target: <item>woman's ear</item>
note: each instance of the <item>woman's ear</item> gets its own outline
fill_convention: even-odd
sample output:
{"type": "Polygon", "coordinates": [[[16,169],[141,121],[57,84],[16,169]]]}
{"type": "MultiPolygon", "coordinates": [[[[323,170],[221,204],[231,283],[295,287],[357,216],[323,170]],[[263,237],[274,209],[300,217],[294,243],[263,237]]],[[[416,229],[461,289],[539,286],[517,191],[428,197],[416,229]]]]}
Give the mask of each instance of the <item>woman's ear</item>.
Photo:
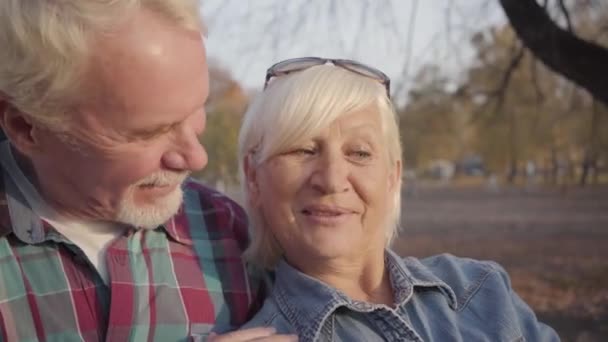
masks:
{"type": "Polygon", "coordinates": [[[31,119],[27,115],[16,108],[5,99],[0,92],[0,126],[6,136],[14,147],[26,156],[30,156],[37,147],[37,142],[34,136],[35,127],[31,119]]]}
{"type": "Polygon", "coordinates": [[[254,208],[259,206],[260,202],[260,195],[255,162],[251,153],[244,156],[243,164],[245,179],[247,189],[249,196],[249,204],[254,208]]]}

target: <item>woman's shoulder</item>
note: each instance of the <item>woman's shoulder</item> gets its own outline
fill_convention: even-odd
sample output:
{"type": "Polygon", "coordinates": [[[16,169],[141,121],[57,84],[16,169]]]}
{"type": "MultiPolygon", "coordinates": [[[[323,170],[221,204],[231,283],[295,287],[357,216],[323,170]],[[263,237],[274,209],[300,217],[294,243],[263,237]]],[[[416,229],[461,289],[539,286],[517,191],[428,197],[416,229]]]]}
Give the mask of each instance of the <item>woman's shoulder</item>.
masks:
{"type": "Polygon", "coordinates": [[[419,258],[420,263],[441,278],[442,277],[457,276],[464,277],[464,279],[475,279],[480,276],[484,277],[494,274],[506,274],[506,272],[502,266],[495,261],[487,260],[482,260],[465,257],[460,257],[448,253],[444,253],[420,259],[419,258]]]}
{"type": "Polygon", "coordinates": [[[542,341],[559,341],[559,337],[552,328],[538,321],[533,311],[515,292],[512,288],[508,274],[502,266],[495,262],[459,257],[449,254],[442,254],[423,259],[409,258],[402,259],[413,278],[422,275],[439,281],[449,287],[453,293],[456,303],[454,310],[462,314],[463,319],[469,319],[472,325],[476,324],[492,332],[500,332],[520,336],[521,340],[542,341]]]}
{"type": "Polygon", "coordinates": [[[292,326],[283,314],[276,302],[274,300],[272,295],[265,300],[261,309],[255,314],[253,318],[239,329],[245,329],[259,327],[272,327],[276,329],[277,333],[284,334],[292,334],[296,333],[295,327],[292,326]]]}
{"type": "MultiPolygon", "coordinates": [[[[455,256],[451,254],[445,253],[422,259],[408,257],[404,258],[404,262],[409,271],[416,277],[429,277],[438,279],[450,287],[454,293],[458,308],[462,310],[481,289],[490,288],[495,296],[510,296],[511,286],[509,278],[507,273],[502,266],[493,261],[481,260],[455,256]]],[[[486,293],[485,299],[489,293],[486,293]]]]}

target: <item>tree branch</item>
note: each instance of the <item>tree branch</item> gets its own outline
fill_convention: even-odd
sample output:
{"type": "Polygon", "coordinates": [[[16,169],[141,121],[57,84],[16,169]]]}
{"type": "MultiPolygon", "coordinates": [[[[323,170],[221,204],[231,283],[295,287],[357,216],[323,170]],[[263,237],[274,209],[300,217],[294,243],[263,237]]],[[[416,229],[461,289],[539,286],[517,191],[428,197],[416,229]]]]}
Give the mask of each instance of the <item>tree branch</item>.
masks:
{"type": "Polygon", "coordinates": [[[596,99],[608,105],[608,62],[608,49],[580,38],[559,27],[549,16],[545,10],[534,0],[499,0],[513,28],[526,47],[539,59],[550,68],[587,90],[596,99]]]}
{"type": "MultiPolygon", "coordinates": [[[[409,67],[411,60],[412,52],[413,54],[412,47],[414,36],[415,24],[418,8],[418,0],[413,0],[410,14],[408,30],[408,34],[406,42],[406,56],[403,65],[401,74],[405,78],[409,73],[409,67]]],[[[401,83],[394,91],[395,96],[399,96],[403,89],[405,83],[401,83]]]]}
{"type": "Polygon", "coordinates": [[[569,12],[566,6],[565,5],[564,0],[558,0],[558,2],[560,9],[565,17],[568,30],[570,33],[574,34],[573,26],[571,20],[569,12]]]}
{"type": "MultiPolygon", "coordinates": [[[[512,56],[507,67],[503,73],[499,83],[493,90],[480,93],[477,94],[486,96],[485,102],[474,111],[469,122],[472,123],[476,122],[481,119],[482,114],[486,112],[493,103],[494,105],[493,111],[498,114],[502,108],[509,85],[514,72],[520,64],[525,54],[525,48],[520,46],[515,48],[515,46],[511,49],[515,51],[512,56]]],[[[486,124],[488,124],[497,119],[498,115],[494,115],[491,120],[486,124]]]]}
{"type": "Polygon", "coordinates": [[[545,96],[542,90],[538,81],[537,61],[533,60],[535,61],[531,61],[530,66],[531,70],[530,72],[531,76],[531,80],[533,84],[536,96],[537,105],[539,105],[539,107],[542,102],[544,102],[545,96]]]}

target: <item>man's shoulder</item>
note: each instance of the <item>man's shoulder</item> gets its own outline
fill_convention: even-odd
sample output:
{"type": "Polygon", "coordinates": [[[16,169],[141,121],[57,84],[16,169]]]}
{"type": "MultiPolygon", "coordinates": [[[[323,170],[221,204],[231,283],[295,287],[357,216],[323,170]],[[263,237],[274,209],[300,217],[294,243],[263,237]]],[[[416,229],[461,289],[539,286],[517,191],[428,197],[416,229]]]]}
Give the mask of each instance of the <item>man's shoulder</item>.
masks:
{"type": "Polygon", "coordinates": [[[234,200],[225,194],[215,189],[204,184],[193,178],[188,178],[184,184],[184,188],[187,193],[191,193],[196,194],[201,201],[212,201],[221,204],[227,205],[238,208],[241,210],[243,210],[239,204],[234,200]]]}
{"type": "Polygon", "coordinates": [[[188,218],[190,229],[202,229],[203,227],[196,223],[204,224],[204,228],[210,239],[214,240],[228,237],[236,239],[239,243],[239,247],[244,250],[248,244],[249,240],[248,233],[248,223],[247,216],[244,210],[237,202],[220,192],[193,179],[188,179],[184,184],[184,205],[183,210],[180,215],[188,218]]]}
{"type": "Polygon", "coordinates": [[[246,214],[243,208],[234,200],[223,193],[216,190],[193,179],[189,179],[184,183],[184,188],[186,196],[186,206],[193,205],[199,206],[204,209],[204,213],[208,214],[212,214],[220,212],[227,212],[236,219],[242,220],[246,220],[246,214]]]}

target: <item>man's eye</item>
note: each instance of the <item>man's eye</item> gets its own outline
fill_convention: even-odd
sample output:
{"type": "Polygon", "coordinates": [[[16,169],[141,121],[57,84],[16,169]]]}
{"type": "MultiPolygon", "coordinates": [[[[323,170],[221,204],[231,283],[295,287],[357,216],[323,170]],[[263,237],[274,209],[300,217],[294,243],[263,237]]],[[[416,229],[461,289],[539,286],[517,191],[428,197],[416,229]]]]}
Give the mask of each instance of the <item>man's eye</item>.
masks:
{"type": "Polygon", "coordinates": [[[161,136],[165,133],[163,132],[155,131],[157,132],[150,132],[142,133],[139,137],[143,140],[152,140],[161,136]]]}
{"type": "Polygon", "coordinates": [[[156,130],[139,132],[137,135],[137,139],[146,141],[147,140],[153,140],[165,135],[169,132],[171,131],[172,127],[168,127],[156,130]]]}

